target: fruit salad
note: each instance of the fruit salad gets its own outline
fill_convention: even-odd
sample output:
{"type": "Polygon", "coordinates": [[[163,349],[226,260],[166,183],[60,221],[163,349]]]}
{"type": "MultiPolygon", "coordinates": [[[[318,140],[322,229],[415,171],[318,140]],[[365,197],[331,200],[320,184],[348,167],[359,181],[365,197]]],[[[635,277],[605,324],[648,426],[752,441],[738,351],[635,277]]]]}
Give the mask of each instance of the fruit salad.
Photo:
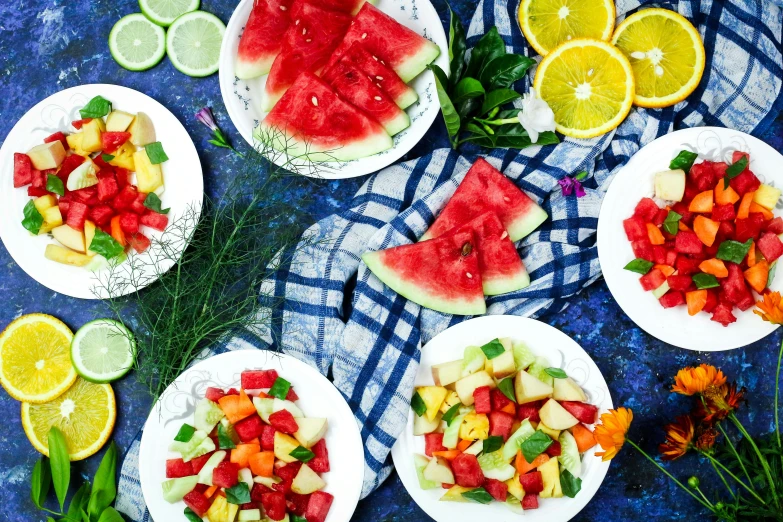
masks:
{"type": "Polygon", "coordinates": [[[432,366],[434,385],[417,388],[411,402],[414,413],[414,436],[424,436],[425,455],[413,455],[420,487],[425,490],[445,488],[441,501],[490,503],[497,500],[515,511],[539,508],[539,498],[575,497],[581,489],[582,455],[597,444],[590,426],[596,421],[598,408],[590,403],[583,389],[560,368],[552,367],[546,357],[534,355],[522,342],[501,337],[481,346],[468,346],[462,359],[432,366]]]}
{"type": "Polygon", "coordinates": [[[34,235],[50,234],[57,242],[46,246],[45,257],[49,260],[73,266],[95,268],[105,265],[106,260],[122,261],[127,250],[132,249],[140,253],[147,250],[151,244],[144,227],[162,232],[168,224],[167,209],[163,209],[160,197],[165,189],[161,164],[168,159],[161,143],[157,141],[153,122],[144,112],[132,114],[112,108],[111,102],[97,95],[80,111],[82,119],[71,122],[74,133],[56,132],[25,153],[15,153],[13,184],[18,189],[26,187],[27,195],[32,198],[24,208],[22,226],[34,235]]]}
{"type": "Polygon", "coordinates": [[[306,417],[297,405],[298,397],[290,383],[273,370],[248,370],[241,373],[241,389],[208,388],[203,399],[197,403],[193,423],[184,423],[168,449],[178,455],[166,461],[166,481],[162,483],[163,498],[172,504],[183,501],[186,506],[182,520],[203,520],[209,522],[265,522],[269,521],[304,522],[324,522],[334,499],[333,495],[324,491],[326,484],[321,475],[329,471],[330,467],[325,435],[328,426],[326,418],[306,417]]]}
{"type": "Polygon", "coordinates": [[[626,265],[624,269],[641,274],[640,282],[643,289],[652,293],[664,308],[686,307],[689,315],[694,316],[702,312],[711,315],[711,320],[727,326],[736,321],[735,308],[743,312],[752,308],[757,300],[752,293],[763,294],[773,281],[777,261],[783,254],[783,218],[773,215],[782,190],[761,182],[749,168],[750,156],[744,152],[733,152],[732,164],[707,161],[694,164],[698,154],[683,150],[672,162],[669,170],[655,174],[655,199],[643,198],[636,207],[633,215],[622,222],[636,258],[626,265]]]}

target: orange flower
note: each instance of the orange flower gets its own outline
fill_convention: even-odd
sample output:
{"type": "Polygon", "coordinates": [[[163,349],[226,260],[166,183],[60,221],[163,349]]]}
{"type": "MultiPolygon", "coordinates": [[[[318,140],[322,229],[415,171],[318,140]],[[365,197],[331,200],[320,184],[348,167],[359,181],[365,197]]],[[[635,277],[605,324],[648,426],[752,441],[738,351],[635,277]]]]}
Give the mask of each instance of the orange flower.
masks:
{"type": "Polygon", "coordinates": [[[722,386],[726,382],[726,378],[722,371],[717,369],[713,365],[702,364],[697,368],[687,367],[680,370],[675,377],[675,384],[670,391],[689,396],[702,393],[709,388],[722,386]]]}
{"type": "Polygon", "coordinates": [[[745,401],[746,388],[737,389],[736,383],[708,389],[704,394],[704,401],[697,401],[693,414],[697,418],[706,423],[711,423],[715,421],[720,421],[726,418],[729,413],[738,409],[741,403],[745,401]]]}
{"type": "Polygon", "coordinates": [[[695,429],[693,421],[690,416],[680,416],[675,419],[675,422],[667,425],[664,428],[666,432],[666,442],[659,445],[659,450],[664,460],[674,460],[686,454],[690,448],[693,441],[695,429]]]}
{"type": "Polygon", "coordinates": [[[707,451],[713,448],[719,435],[719,434],[715,428],[711,427],[700,426],[697,435],[693,444],[698,450],[707,451]]]}
{"type": "Polygon", "coordinates": [[[608,461],[615,457],[622,447],[625,441],[625,436],[629,429],[633,418],[633,412],[629,409],[620,406],[620,408],[611,410],[607,413],[602,414],[600,418],[601,424],[597,425],[594,431],[595,439],[604,451],[602,452],[596,452],[596,456],[603,456],[602,461],[608,461]]]}
{"type": "Polygon", "coordinates": [[[759,310],[754,310],[754,313],[758,315],[764,320],[778,325],[783,324],[783,304],[781,298],[781,294],[777,291],[773,292],[767,292],[762,297],[762,301],[758,301],[756,304],[759,310]]]}

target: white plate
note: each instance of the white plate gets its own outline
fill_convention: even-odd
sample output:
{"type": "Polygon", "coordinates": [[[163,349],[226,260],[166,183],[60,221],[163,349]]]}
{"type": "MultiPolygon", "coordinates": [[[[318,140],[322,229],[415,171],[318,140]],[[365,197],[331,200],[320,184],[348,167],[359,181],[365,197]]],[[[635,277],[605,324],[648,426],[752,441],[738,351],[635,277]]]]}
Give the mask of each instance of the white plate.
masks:
{"type": "MultiPolygon", "coordinates": [[[[58,293],[82,299],[96,299],[93,289],[104,297],[93,273],[84,268],[68,266],[44,259],[45,246],[55,241],[48,235],[33,237],[22,227],[23,209],[30,199],[27,195],[27,187],[13,189],[13,155],[17,152],[26,152],[55,132],[75,133],[70,123],[81,118],[78,111],[93,97],[100,95],[112,102],[114,108],[132,113],[145,112],[152,120],[158,137],[170,159],[162,165],[166,189],[161,198],[164,208],[172,208],[169,217],[171,223],[184,213],[189,206],[200,208],[203,197],[202,170],[198,154],[186,130],[171,112],[152,98],[129,88],[106,84],[93,84],[70,88],[56,93],[36,105],[23,116],[7,136],[0,151],[0,236],[6,248],[19,266],[36,281],[58,293]]],[[[160,233],[146,227],[143,232],[153,237],[160,237],[160,233]]],[[[170,268],[174,263],[170,261],[159,266],[161,273],[170,268]]],[[[151,267],[144,271],[146,276],[151,276],[153,271],[151,267]]],[[[149,277],[140,277],[149,284],[154,280],[149,277]]],[[[118,269],[128,268],[127,262],[118,269]]],[[[126,288],[125,295],[134,289],[126,288]]]]}
{"type": "MultiPolygon", "coordinates": [[[[342,179],[356,177],[379,171],[393,163],[413,148],[425,134],[440,111],[433,73],[427,69],[410,83],[419,95],[419,101],[407,109],[412,126],[395,136],[393,148],[369,157],[349,162],[334,162],[321,164],[316,172],[306,166],[300,169],[303,174],[331,179],[342,179]]],[[[240,38],[250,14],[254,0],[242,0],[230,19],[222,45],[220,59],[220,89],[231,120],[244,139],[253,147],[253,131],[267,114],[259,109],[260,94],[264,88],[266,77],[248,80],[240,80],[234,75],[236,57],[240,38]]],[[[379,9],[407,27],[429,39],[440,47],[441,53],[434,63],[438,65],[445,71],[449,70],[447,38],[437,12],[429,0],[379,0],[376,5],[379,9]]],[[[276,157],[277,164],[282,165],[286,158],[276,157]]]]}
{"type": "Polygon", "coordinates": [[[335,496],[326,522],[347,522],[351,517],[361,496],[364,468],[363,444],[357,423],[350,408],[338,390],[322,375],[306,364],[292,357],[263,350],[239,350],[214,356],[189,368],[168,387],[147,419],[140,446],[139,469],[142,493],[153,520],[164,522],[186,522],[183,515],[184,503],[170,504],[162,499],[161,485],[165,480],[165,460],[177,457],[166,450],[184,422],[192,423],[196,404],[204,395],[207,387],[239,388],[241,372],[248,369],[274,369],[293,386],[299,397],[297,404],[306,415],[328,418],[328,430],[326,435],[331,471],[322,475],[327,485],[324,490],[335,496]]]}
{"type": "MultiPolygon", "coordinates": [[[[639,282],[639,275],[622,268],[635,257],[621,222],[633,214],[635,207],[642,198],[654,196],[653,179],[656,172],[668,169],[669,161],[685,148],[700,153],[700,159],[731,162],[734,149],[749,152],[751,157],[750,168],[763,183],[783,187],[783,156],[765,143],[751,136],[738,131],[723,128],[703,127],[677,131],[657,139],[637,152],[613,180],[602,204],[597,231],[599,259],[604,277],[613,296],[623,310],[639,327],[660,340],[678,347],[702,351],[717,351],[733,349],[751,344],[772,333],[778,327],[762,320],[750,310],[742,312],[735,308],[734,313],[738,320],[727,327],[710,320],[711,314],[701,313],[693,317],[689,316],[684,306],[664,309],[649,292],[644,291],[639,282]]],[[[783,277],[775,277],[771,290],[783,291],[783,277]]]]}
{"type": "MultiPolygon", "coordinates": [[[[483,316],[455,325],[433,338],[422,350],[421,361],[415,382],[416,386],[433,385],[431,367],[435,364],[461,359],[466,346],[483,344],[499,337],[508,337],[523,341],[537,355],[546,356],[553,366],[564,369],[586,391],[590,403],[599,406],[599,416],[613,407],[609,389],[600,371],[587,353],[572,339],[554,327],[532,319],[515,316],[483,316]]],[[[513,513],[503,504],[496,502],[486,505],[471,503],[439,502],[439,498],[446,492],[442,489],[421,490],[413,462],[413,454],[424,454],[424,436],[413,437],[414,414],[411,409],[406,428],[392,449],[394,464],[407,491],[424,511],[438,522],[474,522],[478,520],[491,520],[495,522],[518,522],[521,516],[513,513]]],[[[564,522],[571,519],[588,503],[598,490],[609,468],[609,464],[594,456],[595,447],[583,455],[582,490],[573,498],[539,499],[539,509],[525,511],[524,519],[529,522],[564,522]]]]}

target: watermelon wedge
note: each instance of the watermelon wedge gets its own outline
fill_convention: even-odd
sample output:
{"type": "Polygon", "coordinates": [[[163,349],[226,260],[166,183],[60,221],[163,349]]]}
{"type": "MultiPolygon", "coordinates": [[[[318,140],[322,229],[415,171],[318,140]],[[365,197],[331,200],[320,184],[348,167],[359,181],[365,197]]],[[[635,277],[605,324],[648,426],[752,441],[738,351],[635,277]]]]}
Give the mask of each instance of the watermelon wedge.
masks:
{"type": "MultiPolygon", "coordinates": [[[[365,0],[318,0],[318,5],[325,9],[356,15],[359,11],[365,2],[365,0]]],[[[378,0],[367,0],[369,3],[376,4],[378,0]]]]}
{"type": "Polygon", "coordinates": [[[389,135],[393,136],[410,126],[410,119],[406,112],[399,108],[392,99],[387,96],[366,74],[360,71],[347,59],[342,59],[323,76],[324,80],[331,85],[340,96],[376,120],[382,125],[389,135]]]}
{"type": "Polygon", "coordinates": [[[266,82],[264,93],[261,103],[262,110],[269,112],[302,72],[311,72],[319,74],[348,29],[351,21],[351,15],[325,10],[300,0],[294,7],[292,22],[283,39],[281,50],[274,62],[266,82]]]}
{"type": "Polygon", "coordinates": [[[513,242],[520,240],[540,226],[548,217],[545,211],[504,175],[483,159],[479,158],[470,169],[450,200],[432,225],[422,237],[422,241],[440,236],[488,211],[496,212],[513,242]]]}
{"type": "Polygon", "coordinates": [[[259,77],[269,72],[275,59],[281,50],[283,37],[290,25],[290,11],[293,0],[256,0],[240,40],[235,68],[235,75],[241,79],[249,79],[259,77]]]}
{"type": "Polygon", "coordinates": [[[365,253],[362,258],[372,272],[385,284],[402,296],[424,307],[444,313],[458,315],[478,315],[486,313],[486,309],[478,263],[478,257],[473,233],[468,230],[457,232],[429,241],[395,247],[385,250],[365,253]]]}
{"type": "Polygon", "coordinates": [[[289,157],[307,156],[311,161],[347,161],[372,155],[392,147],[393,141],[380,124],[340,98],[330,86],[312,73],[306,72],[301,74],[275,107],[260,124],[255,136],[258,141],[270,141],[272,146],[278,150],[286,152],[289,157]]]}
{"type": "Polygon", "coordinates": [[[436,59],[440,53],[439,47],[430,41],[404,26],[369,3],[365,3],[352,23],[340,46],[336,49],[326,68],[333,66],[354,43],[359,42],[373,55],[377,57],[394,70],[404,82],[408,82],[424,71],[426,67],[436,59]]]}

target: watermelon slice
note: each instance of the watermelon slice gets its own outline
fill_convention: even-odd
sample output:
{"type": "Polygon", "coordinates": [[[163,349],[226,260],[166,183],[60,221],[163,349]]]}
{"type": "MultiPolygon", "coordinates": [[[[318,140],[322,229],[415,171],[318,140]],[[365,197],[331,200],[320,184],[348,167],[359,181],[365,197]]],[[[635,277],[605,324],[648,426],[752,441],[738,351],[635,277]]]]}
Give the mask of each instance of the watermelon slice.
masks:
{"type": "Polygon", "coordinates": [[[393,136],[410,126],[410,119],[406,112],[399,108],[392,99],[385,94],[367,75],[359,70],[348,59],[342,59],[324,75],[323,79],[331,85],[341,97],[363,111],[376,120],[385,128],[389,135],[393,136]]]}
{"type": "Polygon", "coordinates": [[[528,235],[548,218],[546,212],[504,175],[483,159],[479,158],[470,169],[452,197],[433,224],[422,237],[422,241],[440,236],[453,229],[462,225],[487,211],[495,212],[508,232],[511,241],[517,241],[528,235]]]}
{"type": "Polygon", "coordinates": [[[295,13],[292,17],[292,23],[284,36],[280,53],[275,60],[267,79],[261,103],[263,111],[270,111],[302,72],[311,72],[319,74],[350,26],[351,15],[326,10],[301,1],[294,6],[295,13]]]}
{"type": "Polygon", "coordinates": [[[369,268],[382,282],[404,297],[424,307],[444,313],[459,315],[480,315],[486,312],[475,240],[472,232],[465,230],[424,242],[396,247],[381,251],[365,253],[362,258],[369,268]]]}
{"type": "Polygon", "coordinates": [[[294,0],[256,0],[240,40],[235,68],[235,75],[241,79],[249,79],[259,77],[269,72],[275,59],[281,50],[283,37],[290,25],[290,18],[289,13],[294,0]]]}
{"type": "MultiPolygon", "coordinates": [[[[356,15],[359,11],[365,2],[365,0],[318,0],[318,5],[325,9],[356,15]]],[[[376,4],[378,0],[367,0],[369,3],[376,4]]]]}
{"type": "Polygon", "coordinates": [[[426,67],[436,59],[441,52],[438,46],[398,22],[370,4],[366,2],[359,12],[342,42],[335,51],[327,67],[332,67],[355,42],[361,42],[370,53],[380,59],[395,71],[403,81],[407,83],[424,71],[426,67]]]}
{"type": "Polygon", "coordinates": [[[273,147],[287,153],[289,157],[307,156],[311,161],[347,161],[372,155],[392,147],[393,141],[380,124],[337,96],[333,89],[321,79],[309,72],[301,74],[275,107],[261,123],[256,133],[256,139],[260,141],[270,140],[273,147]]]}

